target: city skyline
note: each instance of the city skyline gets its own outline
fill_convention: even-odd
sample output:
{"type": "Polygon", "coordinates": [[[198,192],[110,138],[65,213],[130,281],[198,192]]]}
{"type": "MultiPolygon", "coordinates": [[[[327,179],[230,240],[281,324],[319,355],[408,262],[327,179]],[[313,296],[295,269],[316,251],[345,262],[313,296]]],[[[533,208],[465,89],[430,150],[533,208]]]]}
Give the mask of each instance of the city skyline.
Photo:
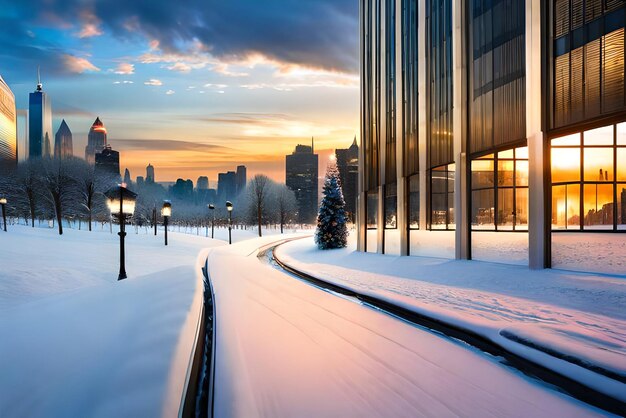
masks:
{"type": "MultiPolygon", "coordinates": [[[[41,79],[52,102],[52,130],[57,131],[63,118],[72,129],[76,151],[85,147],[88,127],[98,115],[106,123],[110,140],[120,152],[121,166],[137,172],[149,161],[160,167],[162,180],[173,181],[180,176],[194,178],[204,174],[213,177],[234,163],[247,165],[251,175],[263,172],[278,181],[284,181],[283,156],[299,143],[315,135],[319,150],[340,148],[358,133],[358,15],[356,2],[323,2],[313,4],[263,5],[245,1],[246,6],[272,18],[247,23],[245,30],[238,30],[237,43],[230,37],[212,36],[195,27],[182,31],[175,27],[160,26],[158,11],[134,10],[137,6],[119,4],[121,9],[130,8],[123,19],[101,4],[25,5],[13,4],[8,7],[0,39],[11,46],[1,73],[15,94],[17,109],[27,108],[27,95],[35,90],[37,66],[41,66],[41,79]],[[318,14],[328,24],[297,26],[298,17],[318,14]],[[301,38],[297,43],[282,38],[287,34],[301,38]]],[[[156,10],[168,9],[168,15],[206,14],[200,5],[155,5],[156,10]]],[[[230,5],[219,5],[216,15],[240,21],[254,14],[239,15],[230,5]]]]}

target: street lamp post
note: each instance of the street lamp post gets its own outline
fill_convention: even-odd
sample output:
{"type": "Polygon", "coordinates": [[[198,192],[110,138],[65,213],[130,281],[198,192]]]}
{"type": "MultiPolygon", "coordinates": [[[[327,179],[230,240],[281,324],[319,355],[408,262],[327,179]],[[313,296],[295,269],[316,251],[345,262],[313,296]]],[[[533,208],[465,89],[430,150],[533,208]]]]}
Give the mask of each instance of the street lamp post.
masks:
{"type": "Polygon", "coordinates": [[[108,199],[108,206],[112,215],[119,219],[120,227],[118,234],[120,237],[120,266],[118,280],[126,279],[127,277],[125,266],[125,238],[126,234],[125,229],[126,217],[130,217],[134,212],[136,199],[137,195],[121,185],[112,188],[108,191],[105,194],[108,199]]]}
{"type": "Polygon", "coordinates": [[[212,214],[211,230],[212,234],[211,233],[211,238],[214,239],[214,229],[215,215],[215,211],[214,213],[215,208],[214,204],[209,204],[208,207],[212,214]]]}
{"type": "Polygon", "coordinates": [[[228,201],[226,203],[226,207],[228,212],[229,218],[228,228],[229,236],[229,244],[232,244],[232,238],[231,234],[232,226],[232,214],[233,206],[232,202],[228,201]]]}
{"type": "Polygon", "coordinates": [[[165,200],[162,207],[161,214],[162,215],[164,219],[165,239],[165,244],[167,247],[168,243],[167,233],[168,231],[168,220],[172,213],[171,202],[167,200],[165,200]]]}
{"type": "Polygon", "coordinates": [[[2,208],[3,228],[5,233],[6,232],[7,232],[6,210],[5,207],[7,203],[7,199],[4,197],[0,197],[0,204],[2,208]]]}
{"type": "Polygon", "coordinates": [[[154,234],[156,237],[157,233],[157,214],[156,203],[153,209],[153,218],[154,234]]]}

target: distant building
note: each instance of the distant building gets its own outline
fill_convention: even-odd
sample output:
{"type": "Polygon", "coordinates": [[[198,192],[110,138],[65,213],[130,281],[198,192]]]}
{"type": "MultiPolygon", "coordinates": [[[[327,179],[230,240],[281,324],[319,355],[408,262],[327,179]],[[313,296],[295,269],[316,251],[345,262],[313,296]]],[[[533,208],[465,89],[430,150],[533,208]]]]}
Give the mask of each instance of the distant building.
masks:
{"type": "Polygon", "coordinates": [[[170,190],[172,197],[183,200],[191,200],[193,197],[193,183],[191,179],[184,180],[181,178],[179,178],[174,185],[172,185],[170,190]]]}
{"type": "MultiPolygon", "coordinates": [[[[88,138],[88,143],[85,150],[85,158],[89,163],[93,163],[95,158],[96,153],[99,153],[104,150],[107,144],[107,131],[100,119],[97,117],[89,131],[88,138]]],[[[118,173],[119,175],[119,168],[118,173]]]]}
{"type": "Polygon", "coordinates": [[[236,171],[236,195],[238,195],[244,191],[246,187],[247,177],[247,171],[246,166],[242,165],[238,165],[236,171]]]}
{"type": "Polygon", "coordinates": [[[125,171],[123,181],[127,186],[128,187],[129,187],[133,184],[132,183],[130,172],[128,168],[126,168],[125,171]]]}
{"type": "Polygon", "coordinates": [[[137,176],[136,181],[137,187],[142,187],[144,184],[144,177],[142,176],[137,176]]]}
{"type": "Polygon", "coordinates": [[[294,193],[296,198],[298,209],[298,214],[297,218],[300,223],[314,223],[317,215],[318,203],[318,155],[314,153],[314,145],[312,140],[311,146],[301,145],[297,145],[294,152],[290,155],[286,155],[286,184],[294,193]]]}
{"type": "Polygon", "coordinates": [[[198,177],[196,185],[197,190],[206,190],[209,188],[209,184],[208,177],[206,176],[201,176],[199,177],[198,177]]]}
{"type": "Polygon", "coordinates": [[[35,92],[29,94],[29,139],[28,143],[29,151],[29,158],[38,158],[51,155],[52,122],[51,103],[50,99],[42,89],[42,85],[38,73],[38,84],[35,92]]]}
{"type": "Polygon", "coordinates": [[[146,168],[146,180],[145,178],[146,183],[154,183],[155,181],[155,172],[154,168],[150,163],[146,168]]]}
{"type": "Polygon", "coordinates": [[[358,148],[355,137],[351,146],[346,149],[336,149],[335,151],[337,167],[339,171],[342,188],[346,207],[346,211],[350,219],[354,222],[355,220],[356,206],[358,183],[358,148]]]}
{"type": "Polygon", "coordinates": [[[119,151],[112,150],[111,146],[107,144],[104,149],[100,152],[95,154],[95,166],[98,171],[102,173],[109,173],[119,179],[120,175],[119,156],[119,151]]]}
{"type": "Polygon", "coordinates": [[[69,128],[64,119],[63,119],[60,126],[55,135],[54,154],[55,158],[67,158],[73,156],[73,143],[72,134],[69,128]]]}
{"type": "Polygon", "coordinates": [[[11,170],[16,166],[18,157],[17,152],[17,128],[16,109],[14,95],[0,75],[0,172],[11,170]]]}
{"type": "Polygon", "coordinates": [[[236,173],[233,171],[228,171],[227,173],[218,173],[218,183],[217,196],[220,202],[220,204],[226,201],[234,199],[236,195],[236,173]]]}

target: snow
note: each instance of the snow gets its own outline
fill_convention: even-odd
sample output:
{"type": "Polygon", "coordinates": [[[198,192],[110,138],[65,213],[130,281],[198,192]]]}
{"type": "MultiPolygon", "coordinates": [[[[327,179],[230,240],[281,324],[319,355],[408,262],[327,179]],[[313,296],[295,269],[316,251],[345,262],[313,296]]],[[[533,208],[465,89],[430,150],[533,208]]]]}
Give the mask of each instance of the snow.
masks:
{"type": "Polygon", "coordinates": [[[363,293],[377,296],[421,313],[476,332],[514,352],[538,362],[600,391],[626,401],[626,392],[622,383],[546,353],[551,350],[574,358],[582,364],[600,367],[626,377],[626,279],[620,277],[553,270],[530,270],[525,267],[474,261],[450,260],[422,257],[399,257],[355,252],[354,242],[346,249],[319,252],[308,238],[281,245],[274,253],[283,262],[319,278],[336,283],[363,293]],[[517,342],[524,339],[545,349],[541,351],[517,342]]]}
{"type": "Polygon", "coordinates": [[[558,268],[581,271],[590,271],[621,275],[626,275],[626,234],[621,233],[560,232],[552,234],[552,264],[554,268],[558,268]]]}
{"type": "MultiPolygon", "coordinates": [[[[220,417],[303,416],[432,417],[463,416],[496,416],[571,417],[597,415],[599,411],[543,386],[500,364],[495,359],[470,349],[463,345],[418,328],[342,297],[306,284],[264,263],[253,249],[271,244],[272,236],[227,247],[214,248],[209,255],[209,272],[215,295],[216,321],[215,415],[220,417]]],[[[312,244],[313,237],[286,244],[284,248],[303,250],[303,243],[312,244]]],[[[331,250],[332,254],[343,254],[343,250],[331,250]]]]}
{"type": "Polygon", "coordinates": [[[474,231],[471,233],[472,247],[472,259],[476,260],[485,261],[497,262],[527,266],[529,261],[528,250],[528,241],[529,237],[527,232],[506,232],[500,231],[496,232],[488,231],[474,231]]]}
{"type": "Polygon", "coordinates": [[[420,256],[447,258],[454,258],[455,254],[455,231],[433,230],[435,231],[421,230],[411,230],[409,240],[410,238],[410,254],[420,256]]]}
{"type": "Polygon", "coordinates": [[[66,229],[62,236],[56,235],[56,230],[12,225],[7,233],[0,234],[1,250],[0,295],[0,417],[79,416],[177,416],[184,390],[201,310],[203,288],[196,257],[203,247],[225,244],[220,241],[174,233],[169,233],[170,245],[164,247],[162,235],[136,234],[129,228],[126,247],[128,279],[118,282],[119,237],[106,231],[89,232],[66,229]]]}

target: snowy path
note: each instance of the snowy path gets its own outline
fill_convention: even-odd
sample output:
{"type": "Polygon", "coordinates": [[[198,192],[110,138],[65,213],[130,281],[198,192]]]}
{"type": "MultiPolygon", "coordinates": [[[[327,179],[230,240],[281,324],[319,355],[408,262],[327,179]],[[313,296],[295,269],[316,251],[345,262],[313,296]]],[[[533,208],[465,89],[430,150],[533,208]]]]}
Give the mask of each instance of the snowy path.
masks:
{"type": "Polygon", "coordinates": [[[325,252],[317,250],[312,241],[305,239],[282,245],[276,249],[276,255],[282,262],[321,279],[342,285],[361,293],[376,296],[419,313],[483,335],[508,350],[545,366],[617,399],[626,401],[626,385],[618,380],[626,378],[626,280],[622,278],[552,270],[531,272],[528,268],[489,263],[458,261],[421,257],[398,257],[359,253],[350,248],[325,252]],[[567,361],[559,360],[554,356],[569,356],[567,361]],[[603,369],[596,373],[590,370],[595,368],[603,369]],[[528,343],[541,349],[529,348],[528,343]]]}
{"type": "MultiPolygon", "coordinates": [[[[259,261],[250,243],[214,249],[209,256],[209,272],[215,291],[216,319],[215,415],[219,417],[248,417],[261,416],[284,417],[318,416],[445,417],[449,416],[514,417],[590,416],[599,412],[570,398],[536,384],[479,353],[376,311],[303,283],[259,261]]],[[[256,240],[258,246],[271,242],[271,238],[256,240]]]]}

